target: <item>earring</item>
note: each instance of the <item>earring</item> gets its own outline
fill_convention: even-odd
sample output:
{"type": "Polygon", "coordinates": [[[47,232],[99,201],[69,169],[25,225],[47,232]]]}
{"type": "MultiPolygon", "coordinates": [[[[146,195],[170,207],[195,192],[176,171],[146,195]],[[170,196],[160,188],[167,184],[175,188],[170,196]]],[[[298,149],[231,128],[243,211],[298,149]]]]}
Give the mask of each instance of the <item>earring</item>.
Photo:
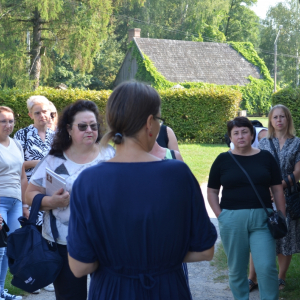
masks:
{"type": "Polygon", "coordinates": [[[70,134],[69,136],[69,140],[71,140],[72,139],[70,134]]]}
{"type": "Polygon", "coordinates": [[[153,136],[151,132],[150,131],[149,135],[151,138],[153,136]]]}

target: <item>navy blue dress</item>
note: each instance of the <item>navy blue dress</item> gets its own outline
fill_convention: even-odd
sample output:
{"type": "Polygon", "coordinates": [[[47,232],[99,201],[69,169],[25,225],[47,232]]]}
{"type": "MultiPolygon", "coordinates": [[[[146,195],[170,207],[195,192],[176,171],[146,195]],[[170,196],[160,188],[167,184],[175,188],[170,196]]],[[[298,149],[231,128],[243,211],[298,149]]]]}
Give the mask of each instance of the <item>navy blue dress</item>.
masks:
{"type": "Polygon", "coordinates": [[[181,265],[185,256],[188,251],[203,251],[213,247],[217,237],[216,231],[207,214],[199,184],[185,163],[175,160],[163,160],[165,161],[134,163],[123,163],[103,162],[82,172],[74,183],[70,203],[71,212],[67,242],[70,256],[79,261],[86,263],[99,261],[100,267],[92,274],[89,294],[89,299],[106,300],[190,300],[188,288],[181,265]]]}

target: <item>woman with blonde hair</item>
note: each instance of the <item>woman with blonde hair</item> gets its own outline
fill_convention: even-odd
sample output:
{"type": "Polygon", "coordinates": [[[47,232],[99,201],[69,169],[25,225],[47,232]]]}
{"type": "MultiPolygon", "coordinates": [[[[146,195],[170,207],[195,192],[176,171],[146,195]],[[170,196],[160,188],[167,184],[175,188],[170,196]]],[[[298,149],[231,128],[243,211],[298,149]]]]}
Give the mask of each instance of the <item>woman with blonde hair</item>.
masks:
{"type": "MultiPolygon", "coordinates": [[[[259,149],[266,150],[270,152],[275,158],[281,170],[282,182],[283,189],[287,189],[286,178],[293,187],[293,182],[291,176],[293,174],[297,183],[300,178],[300,139],[296,137],[296,133],[290,111],[286,106],[279,104],[271,109],[269,114],[268,133],[268,137],[261,140],[259,144],[259,149]]],[[[286,284],[286,276],[293,254],[300,253],[300,220],[291,220],[289,213],[289,207],[287,207],[288,234],[283,238],[276,241],[276,250],[278,257],[279,270],[278,281],[280,291],[286,284]]]]}

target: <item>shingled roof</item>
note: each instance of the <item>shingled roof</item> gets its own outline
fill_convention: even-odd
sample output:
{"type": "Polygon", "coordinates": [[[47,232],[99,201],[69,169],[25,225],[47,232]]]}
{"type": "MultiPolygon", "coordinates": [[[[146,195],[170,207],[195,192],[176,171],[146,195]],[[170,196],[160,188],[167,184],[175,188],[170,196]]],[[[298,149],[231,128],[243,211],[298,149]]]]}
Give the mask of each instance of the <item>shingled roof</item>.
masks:
{"type": "Polygon", "coordinates": [[[246,78],[250,75],[255,78],[263,78],[258,67],[255,66],[249,62],[229,45],[222,43],[196,42],[177,40],[158,39],[146,38],[134,38],[133,40],[141,52],[147,55],[154,64],[157,69],[168,81],[175,82],[200,82],[230,85],[246,85],[250,81],[246,78]]]}

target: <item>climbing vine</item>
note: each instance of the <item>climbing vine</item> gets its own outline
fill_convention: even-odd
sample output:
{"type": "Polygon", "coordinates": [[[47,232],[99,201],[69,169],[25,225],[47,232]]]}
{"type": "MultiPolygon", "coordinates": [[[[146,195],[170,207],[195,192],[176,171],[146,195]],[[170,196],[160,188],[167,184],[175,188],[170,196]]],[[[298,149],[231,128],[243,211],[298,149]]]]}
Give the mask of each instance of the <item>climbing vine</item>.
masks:
{"type": "Polygon", "coordinates": [[[179,84],[185,88],[189,89],[192,88],[228,88],[228,87],[241,92],[243,97],[240,107],[248,111],[248,114],[255,114],[262,115],[267,113],[271,105],[271,98],[273,91],[273,81],[267,68],[263,60],[258,55],[251,43],[247,43],[229,42],[228,44],[239,53],[248,61],[257,67],[258,67],[263,77],[262,79],[258,79],[251,76],[247,78],[250,82],[246,86],[233,85],[229,86],[225,85],[219,85],[200,82],[185,82],[177,83],[168,81],[156,68],[148,56],[142,53],[143,57],[141,55],[140,51],[132,41],[128,48],[132,48],[132,56],[136,59],[138,66],[138,70],[135,77],[137,79],[148,83],[157,89],[167,89],[177,84],[179,84]]]}

